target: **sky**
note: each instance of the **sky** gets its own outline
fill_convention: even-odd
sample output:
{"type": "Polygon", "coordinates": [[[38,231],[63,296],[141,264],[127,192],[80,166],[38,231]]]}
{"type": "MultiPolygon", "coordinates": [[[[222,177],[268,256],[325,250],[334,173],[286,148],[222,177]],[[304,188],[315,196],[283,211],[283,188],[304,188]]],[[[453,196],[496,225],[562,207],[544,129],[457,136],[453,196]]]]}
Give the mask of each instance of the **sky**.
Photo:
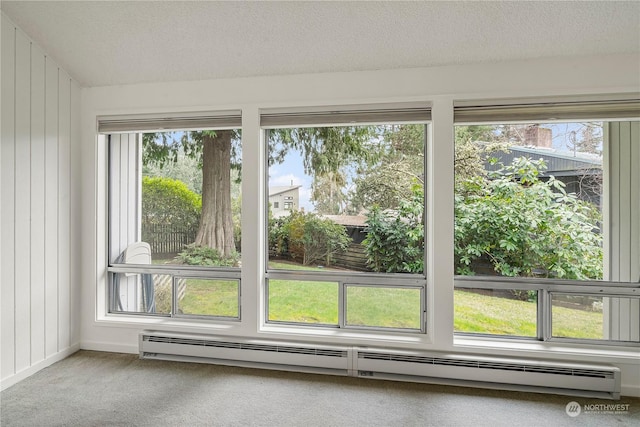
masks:
{"type": "MultiPolygon", "coordinates": [[[[300,207],[304,208],[305,212],[311,212],[315,211],[314,205],[311,201],[311,187],[313,180],[311,176],[305,175],[301,156],[296,150],[290,150],[282,163],[274,165],[269,168],[269,186],[280,186],[299,185],[303,186],[299,189],[300,203],[300,207]]],[[[553,148],[559,153],[568,155],[572,155],[573,151],[570,147],[570,135],[573,131],[578,132],[582,124],[580,123],[547,123],[540,126],[552,129],[552,140],[553,148]]]]}
{"type": "MultiPolygon", "coordinates": [[[[299,207],[304,208],[305,212],[314,212],[315,208],[311,200],[311,187],[313,180],[310,175],[305,174],[301,154],[294,150],[290,150],[282,163],[274,165],[269,168],[269,187],[278,186],[300,185],[299,192],[299,207]]],[[[552,144],[556,152],[568,155],[573,155],[573,151],[570,144],[570,136],[572,132],[579,132],[582,123],[547,123],[540,126],[552,129],[552,144]]],[[[174,132],[172,137],[179,142],[182,132],[174,132]]]]}
{"type": "Polygon", "coordinates": [[[311,186],[313,180],[311,176],[305,174],[301,155],[297,151],[291,150],[287,155],[282,163],[273,165],[269,169],[269,187],[280,186],[299,185],[303,186],[299,190],[299,200],[300,208],[304,208],[305,212],[311,212],[315,211],[314,205],[311,201],[311,186]]]}

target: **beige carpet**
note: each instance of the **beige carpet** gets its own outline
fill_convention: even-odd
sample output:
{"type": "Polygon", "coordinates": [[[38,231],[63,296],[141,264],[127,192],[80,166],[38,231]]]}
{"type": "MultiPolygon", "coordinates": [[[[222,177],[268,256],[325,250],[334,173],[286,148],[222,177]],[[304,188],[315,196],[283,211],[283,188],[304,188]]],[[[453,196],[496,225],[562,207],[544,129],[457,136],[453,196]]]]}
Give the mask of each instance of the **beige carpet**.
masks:
{"type": "Polygon", "coordinates": [[[1,393],[1,427],[20,426],[271,426],[544,426],[640,426],[640,399],[625,399],[614,401],[528,393],[491,391],[487,390],[283,372],[199,364],[141,360],[135,355],[82,351],[41,371],[1,393]],[[584,405],[617,403],[630,406],[619,414],[582,413],[576,417],[568,417],[564,407],[572,400],[584,405]]]}

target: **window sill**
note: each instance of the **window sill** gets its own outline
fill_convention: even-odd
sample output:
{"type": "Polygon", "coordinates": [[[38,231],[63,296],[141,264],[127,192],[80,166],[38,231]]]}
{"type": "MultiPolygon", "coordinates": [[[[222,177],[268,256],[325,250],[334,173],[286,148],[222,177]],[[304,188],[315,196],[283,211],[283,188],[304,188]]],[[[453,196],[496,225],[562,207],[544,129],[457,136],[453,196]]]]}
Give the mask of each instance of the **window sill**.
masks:
{"type": "Polygon", "coordinates": [[[383,346],[424,349],[424,345],[430,345],[431,341],[427,335],[420,333],[404,333],[395,331],[391,333],[379,330],[360,330],[332,328],[325,328],[309,326],[299,326],[266,324],[262,326],[259,331],[260,336],[278,339],[286,338],[288,340],[294,339],[329,342],[339,345],[374,346],[383,346]]]}
{"type": "Polygon", "coordinates": [[[466,337],[454,337],[454,349],[458,351],[500,355],[507,356],[543,357],[553,359],[563,359],[567,358],[593,361],[597,359],[598,361],[614,363],[627,363],[640,364],[640,359],[638,355],[640,351],[639,347],[623,346],[614,346],[557,342],[528,341],[524,340],[464,336],[466,337]]]}
{"type": "Polygon", "coordinates": [[[187,319],[172,318],[166,317],[158,317],[142,316],[122,314],[109,314],[98,317],[95,322],[97,326],[154,329],[164,328],[172,330],[183,330],[203,331],[209,333],[221,333],[225,334],[232,333],[239,330],[241,326],[240,322],[236,320],[232,320],[226,321],[218,319],[214,321],[195,320],[191,318],[187,319]]]}
{"type": "Polygon", "coordinates": [[[141,329],[155,329],[176,332],[188,332],[292,341],[320,342],[327,345],[336,345],[403,349],[428,352],[449,352],[482,354],[491,356],[518,357],[541,359],[550,359],[640,365],[639,347],[632,347],[534,341],[480,337],[454,337],[452,348],[442,348],[435,345],[427,335],[408,333],[387,333],[380,331],[332,329],[306,326],[276,325],[264,325],[257,331],[248,331],[240,322],[228,321],[205,322],[192,319],[156,318],[118,314],[111,314],[96,319],[96,326],[141,329]]]}

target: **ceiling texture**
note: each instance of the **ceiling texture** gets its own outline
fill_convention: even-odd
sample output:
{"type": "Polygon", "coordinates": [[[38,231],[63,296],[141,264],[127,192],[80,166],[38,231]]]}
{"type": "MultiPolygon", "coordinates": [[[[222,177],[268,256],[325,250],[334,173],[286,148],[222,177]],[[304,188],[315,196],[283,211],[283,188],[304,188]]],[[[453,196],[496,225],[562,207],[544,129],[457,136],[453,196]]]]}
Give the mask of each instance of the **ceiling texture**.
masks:
{"type": "Polygon", "coordinates": [[[519,2],[449,2],[289,1],[285,2],[153,1],[2,1],[0,8],[83,87],[127,84],[311,73],[375,70],[505,61],[535,58],[635,53],[640,53],[640,2],[593,1],[519,2]]]}

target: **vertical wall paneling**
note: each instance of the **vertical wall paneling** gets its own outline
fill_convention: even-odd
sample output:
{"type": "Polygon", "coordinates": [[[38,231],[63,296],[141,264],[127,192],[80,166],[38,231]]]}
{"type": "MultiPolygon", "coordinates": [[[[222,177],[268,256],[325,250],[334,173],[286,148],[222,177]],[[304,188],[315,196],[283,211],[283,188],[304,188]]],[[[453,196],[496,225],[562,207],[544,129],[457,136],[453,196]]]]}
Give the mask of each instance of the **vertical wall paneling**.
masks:
{"type": "Polygon", "coordinates": [[[47,357],[54,355],[58,350],[58,265],[59,261],[58,244],[58,134],[58,65],[47,57],[45,61],[46,74],[45,91],[45,102],[46,106],[45,121],[45,276],[47,280],[45,299],[45,344],[47,357]]]}
{"type": "Polygon", "coordinates": [[[129,181],[129,153],[130,135],[126,134],[121,135],[120,166],[120,170],[121,172],[119,182],[120,189],[119,192],[119,197],[121,198],[120,209],[118,213],[119,223],[119,253],[126,248],[128,235],[128,222],[124,220],[127,216],[129,209],[128,201],[129,201],[128,193],[129,181]]]}
{"type": "MultiPolygon", "coordinates": [[[[611,281],[636,282],[640,279],[640,260],[638,254],[640,250],[640,180],[637,166],[640,162],[640,122],[612,122],[607,125],[607,135],[609,143],[609,177],[610,181],[609,224],[610,255],[608,261],[609,274],[611,281]]],[[[605,306],[605,332],[611,339],[637,341],[640,337],[640,304],[638,300],[611,298],[607,298],[605,306]]]]}
{"type": "MultiPolygon", "coordinates": [[[[124,133],[121,137],[121,144],[120,157],[119,161],[121,174],[118,183],[120,187],[119,194],[121,198],[120,209],[118,213],[118,218],[125,218],[128,211],[128,197],[126,197],[128,184],[128,162],[129,158],[128,155],[129,135],[124,133]]],[[[120,220],[118,225],[119,241],[119,252],[123,250],[126,246],[128,232],[127,223],[128,222],[120,220]]]]}
{"type": "Polygon", "coordinates": [[[59,90],[58,109],[59,113],[58,134],[59,140],[58,163],[59,189],[59,226],[58,233],[59,269],[58,282],[59,349],[67,348],[70,344],[70,260],[70,140],[70,78],[63,70],[59,70],[59,90]]]}
{"type": "MultiPolygon", "coordinates": [[[[631,217],[630,230],[631,243],[630,256],[630,281],[640,283],[640,166],[640,122],[636,121],[631,123],[630,136],[631,181],[630,206],[631,217]]],[[[640,308],[640,298],[631,300],[630,313],[632,314],[630,328],[630,335],[633,339],[640,340],[640,308]],[[636,315],[636,321],[633,321],[633,315],[636,315]]]]}
{"type": "Polygon", "coordinates": [[[78,242],[79,236],[72,219],[79,224],[80,191],[71,185],[78,185],[79,161],[72,162],[72,147],[79,145],[80,97],[78,85],[15,25],[2,13],[1,63],[2,119],[0,129],[0,301],[1,308],[0,387],[4,389],[73,352],[79,345],[79,281],[77,276],[79,243],[71,251],[72,237],[78,242]]]}
{"type": "Polygon", "coordinates": [[[631,122],[620,122],[616,125],[619,126],[619,134],[620,156],[618,165],[620,176],[619,192],[620,212],[619,220],[622,227],[619,236],[620,255],[619,266],[619,281],[630,281],[630,260],[631,238],[629,226],[631,223],[631,208],[630,204],[631,188],[631,122]],[[626,232],[622,232],[623,228],[627,228],[626,232]]]}
{"type": "Polygon", "coordinates": [[[16,273],[14,285],[15,289],[15,320],[16,332],[15,343],[16,373],[30,367],[31,361],[30,341],[31,329],[30,315],[31,310],[30,297],[31,274],[30,257],[30,187],[31,183],[30,176],[31,139],[30,126],[30,69],[31,63],[30,42],[23,33],[17,31],[16,35],[15,74],[15,209],[15,265],[16,273]]]}
{"type": "Polygon", "coordinates": [[[127,235],[127,242],[130,243],[138,241],[138,202],[138,182],[139,184],[138,174],[141,172],[138,168],[138,160],[139,144],[137,143],[138,139],[138,134],[130,134],[128,165],[128,208],[127,217],[129,217],[127,235]]]}
{"type": "MultiPolygon", "coordinates": [[[[138,211],[138,184],[140,180],[137,178],[139,173],[138,164],[138,154],[139,150],[138,137],[139,134],[129,134],[128,154],[127,165],[127,200],[127,212],[125,218],[128,218],[127,223],[127,233],[126,240],[128,244],[138,241],[138,211]]],[[[133,289],[129,289],[128,295],[130,307],[138,307],[140,296],[138,291],[139,285],[133,289]]],[[[140,277],[134,277],[137,284],[140,277]]]]}
{"type": "MultiPolygon", "coordinates": [[[[70,123],[71,129],[70,148],[70,162],[74,167],[71,168],[71,195],[70,204],[71,202],[70,223],[72,226],[70,232],[70,253],[71,283],[79,286],[80,281],[79,274],[79,260],[81,256],[81,246],[80,235],[81,213],[79,208],[80,204],[81,187],[80,168],[81,161],[80,154],[81,150],[80,143],[80,121],[72,119],[80,117],[80,88],[76,82],[71,81],[70,94],[70,123]]],[[[72,287],[70,295],[70,334],[71,344],[79,343],[80,339],[80,292],[72,287]]]]}
{"type": "Polygon", "coordinates": [[[14,179],[15,143],[14,136],[15,114],[15,28],[2,14],[1,33],[1,84],[2,122],[0,144],[0,225],[1,229],[0,250],[0,309],[1,320],[0,341],[0,379],[6,379],[15,373],[15,328],[14,305],[15,298],[14,279],[14,267],[15,257],[14,253],[15,231],[14,225],[15,213],[15,194],[14,179]]]}
{"type": "MultiPolygon", "coordinates": [[[[618,164],[620,155],[619,132],[619,127],[617,123],[606,123],[605,126],[608,155],[608,185],[605,190],[608,194],[607,212],[605,212],[605,224],[609,224],[604,236],[607,241],[605,248],[609,251],[605,254],[606,260],[606,264],[605,268],[608,272],[607,279],[612,280],[619,276],[619,264],[613,261],[619,259],[619,249],[618,239],[614,237],[620,234],[619,212],[619,205],[618,200],[620,196],[616,190],[620,185],[620,178],[619,169],[615,166],[618,164]]],[[[606,339],[618,339],[619,324],[618,317],[614,314],[619,312],[618,308],[619,300],[615,299],[605,298],[603,302],[604,329],[603,334],[606,339]]]]}
{"type": "Polygon", "coordinates": [[[31,163],[30,167],[31,177],[30,203],[31,211],[30,247],[31,283],[30,287],[31,295],[31,363],[35,363],[45,358],[45,270],[44,266],[45,252],[45,226],[44,222],[45,214],[45,195],[44,191],[45,183],[45,147],[44,143],[45,135],[45,55],[32,43],[31,48],[31,163]]]}
{"type": "Polygon", "coordinates": [[[137,178],[139,171],[139,160],[138,155],[139,147],[137,134],[115,134],[110,136],[110,207],[111,217],[120,219],[111,223],[110,228],[111,238],[110,259],[112,263],[128,245],[138,240],[139,231],[138,222],[139,213],[138,202],[139,198],[138,191],[139,183],[137,178]]]}
{"type": "MultiPolygon", "coordinates": [[[[140,215],[138,203],[140,183],[138,177],[139,171],[139,159],[138,154],[140,150],[139,138],[138,134],[115,134],[110,136],[109,174],[110,180],[109,190],[110,194],[110,218],[118,220],[110,222],[110,261],[114,262],[129,244],[139,240],[139,234],[138,219],[140,215]]],[[[125,310],[137,307],[137,294],[135,290],[136,277],[124,278],[120,278],[120,299],[125,310]]]]}
{"type": "MultiPolygon", "coordinates": [[[[120,158],[120,140],[122,135],[119,134],[109,135],[109,150],[108,154],[109,158],[109,170],[108,174],[109,180],[108,188],[109,196],[109,202],[108,206],[109,212],[109,218],[116,218],[120,211],[120,198],[118,197],[120,188],[119,184],[120,158]]],[[[114,262],[120,252],[119,235],[119,224],[109,223],[109,263],[114,262]]]]}
{"type": "MultiPolygon", "coordinates": [[[[630,136],[631,122],[618,122],[619,129],[621,153],[619,164],[620,176],[620,217],[621,231],[619,235],[620,256],[619,265],[619,275],[618,280],[626,282],[630,281],[630,268],[631,262],[630,258],[631,240],[630,230],[631,218],[631,208],[630,204],[631,186],[631,140],[630,136]]],[[[620,318],[619,322],[620,328],[618,333],[621,339],[629,339],[630,329],[630,320],[628,317],[630,313],[630,299],[621,299],[619,303],[618,314],[620,318]]]]}

